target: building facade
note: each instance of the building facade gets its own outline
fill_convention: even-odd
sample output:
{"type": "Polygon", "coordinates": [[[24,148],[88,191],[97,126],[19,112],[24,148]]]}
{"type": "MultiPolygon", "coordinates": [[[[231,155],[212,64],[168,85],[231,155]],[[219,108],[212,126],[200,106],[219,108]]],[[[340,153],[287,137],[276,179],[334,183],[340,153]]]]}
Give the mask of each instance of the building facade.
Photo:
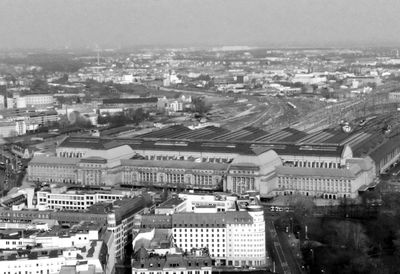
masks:
{"type": "Polygon", "coordinates": [[[248,211],[240,211],[212,213],[177,213],[172,216],[173,234],[176,245],[184,251],[188,252],[194,249],[203,248],[207,248],[211,258],[215,261],[217,265],[234,266],[257,266],[259,267],[267,265],[267,258],[265,242],[265,224],[263,212],[261,207],[256,207],[248,211]]]}

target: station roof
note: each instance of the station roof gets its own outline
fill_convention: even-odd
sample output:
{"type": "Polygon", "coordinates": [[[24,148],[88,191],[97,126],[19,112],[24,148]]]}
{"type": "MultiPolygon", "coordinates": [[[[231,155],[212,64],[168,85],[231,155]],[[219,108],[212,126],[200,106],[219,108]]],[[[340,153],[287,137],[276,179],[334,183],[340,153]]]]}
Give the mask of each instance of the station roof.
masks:
{"type": "Polygon", "coordinates": [[[106,143],[105,139],[98,138],[94,137],[67,137],[59,146],[59,147],[63,147],[82,148],[87,148],[101,150],[106,149],[105,144],[106,143]]]}
{"type": "Polygon", "coordinates": [[[133,104],[150,103],[154,103],[158,102],[158,98],[156,97],[149,97],[147,98],[117,98],[107,99],[103,99],[103,104],[133,104]]]}
{"type": "Polygon", "coordinates": [[[181,139],[204,139],[202,140],[212,139],[218,136],[220,136],[231,131],[228,130],[223,128],[212,126],[208,126],[203,128],[193,130],[190,132],[186,132],[186,131],[181,134],[178,134],[174,136],[174,138],[181,139]]]}
{"type": "Polygon", "coordinates": [[[180,125],[175,125],[168,127],[164,128],[137,136],[139,138],[174,138],[174,136],[178,136],[184,133],[190,133],[193,131],[188,128],[184,126],[180,125]]]}
{"type": "Polygon", "coordinates": [[[252,127],[246,127],[236,131],[230,132],[229,131],[225,134],[214,137],[214,139],[219,140],[224,140],[229,141],[227,140],[234,141],[241,141],[239,140],[248,141],[253,141],[262,136],[264,136],[268,134],[267,132],[258,128],[252,127]]]}
{"type": "Polygon", "coordinates": [[[386,142],[379,146],[368,155],[373,159],[375,163],[378,163],[388,155],[392,153],[393,153],[394,149],[399,147],[400,139],[400,135],[393,137],[386,142]]]}
{"type": "Polygon", "coordinates": [[[150,150],[173,151],[195,152],[214,153],[226,153],[246,155],[259,155],[258,151],[253,148],[252,144],[248,143],[221,142],[205,141],[165,141],[144,141],[132,144],[130,144],[133,150],[150,150]]]}
{"type": "Polygon", "coordinates": [[[344,149],[344,146],[330,145],[332,146],[324,145],[305,145],[285,144],[278,144],[274,145],[268,145],[269,148],[273,150],[279,155],[294,155],[317,156],[324,156],[337,157],[341,157],[342,153],[344,149]]]}

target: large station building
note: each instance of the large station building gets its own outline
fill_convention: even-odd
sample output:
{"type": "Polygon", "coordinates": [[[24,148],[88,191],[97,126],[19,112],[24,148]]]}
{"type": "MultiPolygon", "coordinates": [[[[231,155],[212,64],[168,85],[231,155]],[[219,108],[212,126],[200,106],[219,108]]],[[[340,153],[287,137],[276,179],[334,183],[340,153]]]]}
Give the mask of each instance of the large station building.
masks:
{"type": "Polygon", "coordinates": [[[234,193],[243,193],[247,191],[259,191],[262,197],[299,194],[330,199],[357,197],[359,189],[365,189],[373,185],[376,174],[384,171],[400,157],[396,136],[382,136],[380,130],[357,129],[350,133],[345,133],[337,129],[329,129],[310,134],[289,128],[273,132],[269,132],[250,127],[232,132],[211,126],[194,130],[181,126],[173,126],[128,139],[120,139],[84,137],[67,137],[57,148],[54,156],[35,156],[28,166],[28,178],[32,181],[62,182],[89,185],[111,186],[120,184],[135,187],[158,187],[163,188],[205,190],[211,191],[222,190],[234,193]]]}

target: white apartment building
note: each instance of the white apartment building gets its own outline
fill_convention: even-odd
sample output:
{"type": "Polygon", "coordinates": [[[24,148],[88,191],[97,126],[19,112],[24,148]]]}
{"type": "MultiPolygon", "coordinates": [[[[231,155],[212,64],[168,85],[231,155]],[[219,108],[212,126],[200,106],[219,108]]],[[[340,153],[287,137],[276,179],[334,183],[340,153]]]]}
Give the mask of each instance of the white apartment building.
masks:
{"type": "Polygon", "coordinates": [[[259,267],[265,265],[267,256],[266,247],[264,213],[261,207],[254,205],[248,207],[248,213],[252,218],[252,222],[246,223],[235,221],[227,223],[226,230],[227,247],[226,250],[226,258],[228,266],[242,266],[246,265],[259,267]]]}
{"type": "Polygon", "coordinates": [[[31,95],[27,95],[22,98],[25,98],[25,102],[26,106],[34,106],[32,107],[38,106],[51,105],[55,102],[54,101],[53,95],[47,94],[35,94],[31,95]]]}
{"type": "Polygon", "coordinates": [[[256,204],[248,207],[247,211],[226,212],[212,213],[177,213],[172,215],[172,227],[175,244],[184,251],[189,252],[193,249],[206,248],[209,250],[210,257],[214,259],[217,265],[238,266],[255,266],[259,267],[267,264],[267,257],[265,241],[265,223],[262,208],[256,204]]]}

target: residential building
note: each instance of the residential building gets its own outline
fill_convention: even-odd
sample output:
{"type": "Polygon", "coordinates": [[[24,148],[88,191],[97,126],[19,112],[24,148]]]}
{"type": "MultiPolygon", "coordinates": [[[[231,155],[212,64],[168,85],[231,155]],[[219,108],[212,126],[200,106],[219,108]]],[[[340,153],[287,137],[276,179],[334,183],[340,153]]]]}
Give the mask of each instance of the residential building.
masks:
{"type": "Polygon", "coordinates": [[[265,242],[265,222],[262,207],[255,204],[251,203],[245,211],[232,211],[212,213],[176,213],[172,215],[173,234],[176,245],[184,251],[189,252],[193,249],[203,248],[207,248],[212,259],[215,260],[217,265],[236,266],[255,266],[259,267],[267,265],[267,258],[265,242]]]}

